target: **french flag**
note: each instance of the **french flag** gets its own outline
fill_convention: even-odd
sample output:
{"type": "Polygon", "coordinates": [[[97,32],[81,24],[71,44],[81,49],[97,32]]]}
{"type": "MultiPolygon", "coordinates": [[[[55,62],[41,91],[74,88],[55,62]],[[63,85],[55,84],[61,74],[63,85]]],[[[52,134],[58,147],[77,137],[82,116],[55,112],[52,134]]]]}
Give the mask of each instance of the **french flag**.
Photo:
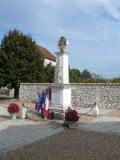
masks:
{"type": "Polygon", "coordinates": [[[38,98],[38,102],[36,102],[35,109],[35,110],[39,111],[41,109],[44,102],[44,90],[38,98]]]}
{"type": "Polygon", "coordinates": [[[51,97],[51,88],[49,88],[45,90],[45,101],[43,105],[43,111],[44,117],[48,118],[47,119],[51,118],[49,116],[49,108],[51,97]]]}

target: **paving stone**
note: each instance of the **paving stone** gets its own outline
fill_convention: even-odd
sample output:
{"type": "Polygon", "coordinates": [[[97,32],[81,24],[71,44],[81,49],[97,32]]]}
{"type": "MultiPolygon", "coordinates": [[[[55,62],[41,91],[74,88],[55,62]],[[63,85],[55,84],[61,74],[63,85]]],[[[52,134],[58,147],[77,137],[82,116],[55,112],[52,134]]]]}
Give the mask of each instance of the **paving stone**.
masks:
{"type": "Polygon", "coordinates": [[[54,125],[52,124],[40,124],[35,122],[23,120],[7,120],[0,123],[0,153],[2,153],[20,147],[38,140],[52,135],[64,130],[62,126],[59,126],[55,129],[53,129],[54,125]]]}
{"type": "Polygon", "coordinates": [[[99,117],[91,121],[81,125],[78,125],[78,128],[82,130],[86,130],[99,132],[103,132],[114,133],[118,135],[120,134],[120,118],[107,117],[103,116],[105,117],[101,116],[103,117],[99,117]]]}

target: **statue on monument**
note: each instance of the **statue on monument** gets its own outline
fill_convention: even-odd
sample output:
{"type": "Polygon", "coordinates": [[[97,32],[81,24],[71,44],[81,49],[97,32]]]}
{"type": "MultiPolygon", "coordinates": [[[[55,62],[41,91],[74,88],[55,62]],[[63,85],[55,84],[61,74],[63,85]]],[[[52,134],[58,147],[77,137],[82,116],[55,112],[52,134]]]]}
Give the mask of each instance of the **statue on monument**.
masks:
{"type": "Polygon", "coordinates": [[[54,83],[62,83],[62,77],[61,68],[63,67],[60,67],[60,58],[58,57],[56,64],[55,74],[54,79],[54,83]]]}
{"type": "Polygon", "coordinates": [[[68,40],[64,37],[60,37],[59,41],[58,42],[58,47],[60,50],[60,52],[64,52],[66,47],[67,45],[68,47],[68,40]]]}
{"type": "MultiPolygon", "coordinates": [[[[54,78],[54,83],[61,84],[63,83],[63,76],[62,78],[63,72],[63,59],[62,58],[63,56],[58,55],[56,59],[56,64],[54,78]]],[[[68,40],[64,37],[60,37],[59,41],[58,42],[58,48],[61,50],[57,53],[59,54],[60,53],[65,53],[65,49],[68,44],[68,40]]]]}

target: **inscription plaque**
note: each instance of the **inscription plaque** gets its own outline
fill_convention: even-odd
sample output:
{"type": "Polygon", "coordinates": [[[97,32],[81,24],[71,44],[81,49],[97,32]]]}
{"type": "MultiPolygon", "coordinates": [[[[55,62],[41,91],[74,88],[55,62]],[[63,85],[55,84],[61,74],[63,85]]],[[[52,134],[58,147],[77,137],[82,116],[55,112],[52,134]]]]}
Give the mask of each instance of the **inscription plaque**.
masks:
{"type": "Polygon", "coordinates": [[[62,104],[62,94],[61,90],[56,90],[58,89],[54,90],[53,89],[52,98],[53,96],[52,103],[57,104],[62,104]]]}

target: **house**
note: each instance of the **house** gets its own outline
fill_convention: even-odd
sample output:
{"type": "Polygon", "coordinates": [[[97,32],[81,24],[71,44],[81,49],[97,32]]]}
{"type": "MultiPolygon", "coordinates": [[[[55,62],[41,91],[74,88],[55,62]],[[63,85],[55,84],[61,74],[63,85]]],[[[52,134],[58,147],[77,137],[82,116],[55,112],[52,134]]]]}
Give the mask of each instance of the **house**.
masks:
{"type": "Polygon", "coordinates": [[[38,45],[38,47],[40,50],[43,56],[44,60],[44,66],[45,66],[51,62],[51,63],[54,67],[56,64],[56,57],[50,52],[45,48],[41,47],[43,46],[38,45]]]}

